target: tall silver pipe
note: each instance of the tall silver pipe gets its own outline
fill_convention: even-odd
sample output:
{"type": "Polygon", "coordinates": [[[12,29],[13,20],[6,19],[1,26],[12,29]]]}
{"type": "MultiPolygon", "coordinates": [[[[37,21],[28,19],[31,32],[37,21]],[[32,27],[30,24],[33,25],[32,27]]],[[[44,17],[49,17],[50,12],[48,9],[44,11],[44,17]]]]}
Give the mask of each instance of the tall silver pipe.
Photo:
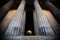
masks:
{"type": "Polygon", "coordinates": [[[38,22],[37,18],[38,20],[36,12],[34,11],[33,15],[34,19],[34,31],[36,36],[40,35],[39,34],[39,30],[38,27],[39,29],[38,25],[39,27],[38,22]]]}

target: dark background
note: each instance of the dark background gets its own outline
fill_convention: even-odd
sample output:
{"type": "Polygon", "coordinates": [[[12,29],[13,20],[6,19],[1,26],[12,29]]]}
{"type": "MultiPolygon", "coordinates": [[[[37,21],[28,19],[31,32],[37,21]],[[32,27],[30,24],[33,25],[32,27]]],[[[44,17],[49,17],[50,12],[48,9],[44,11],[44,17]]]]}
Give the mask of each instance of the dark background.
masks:
{"type": "MultiPolygon", "coordinates": [[[[56,7],[60,9],[60,0],[50,0],[50,2],[52,2],[56,7]]],[[[9,1],[10,0],[0,0],[0,8],[9,1]]],[[[19,2],[18,0],[17,2],[19,2]]]]}

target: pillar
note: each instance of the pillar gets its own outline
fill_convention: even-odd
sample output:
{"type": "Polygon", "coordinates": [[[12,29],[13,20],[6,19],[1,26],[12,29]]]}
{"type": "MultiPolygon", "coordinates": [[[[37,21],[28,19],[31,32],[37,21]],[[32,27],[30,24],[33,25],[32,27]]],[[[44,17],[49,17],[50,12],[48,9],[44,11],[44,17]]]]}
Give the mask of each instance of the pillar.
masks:
{"type": "Polygon", "coordinates": [[[47,1],[46,2],[46,6],[51,12],[59,24],[60,24],[60,10],[54,6],[51,2],[47,1]]]}
{"type": "Polygon", "coordinates": [[[38,35],[49,36],[55,35],[53,31],[49,22],[46,16],[43,12],[37,1],[38,0],[35,0],[34,4],[35,6],[36,16],[37,14],[38,25],[39,29],[38,27],[39,33],[38,35]]]}
{"type": "Polygon", "coordinates": [[[16,13],[12,19],[5,33],[6,36],[19,36],[24,35],[24,30],[25,18],[25,11],[24,13],[25,1],[23,0],[22,1],[18,8],[16,13]]]}
{"type": "Polygon", "coordinates": [[[7,13],[11,8],[11,6],[12,8],[14,4],[14,0],[13,2],[12,0],[10,1],[3,6],[0,10],[0,22],[1,22],[7,13]]]}

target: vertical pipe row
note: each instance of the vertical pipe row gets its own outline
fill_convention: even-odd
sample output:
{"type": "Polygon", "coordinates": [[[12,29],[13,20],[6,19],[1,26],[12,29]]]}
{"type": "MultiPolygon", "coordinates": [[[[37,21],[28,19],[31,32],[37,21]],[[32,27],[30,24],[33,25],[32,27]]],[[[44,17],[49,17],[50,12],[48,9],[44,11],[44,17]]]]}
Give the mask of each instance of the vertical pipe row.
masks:
{"type": "Polygon", "coordinates": [[[23,23],[25,19],[24,20],[22,19],[26,16],[22,14],[24,13],[25,15],[24,11],[25,3],[25,1],[23,0],[22,1],[18,8],[16,13],[10,23],[6,31],[5,35],[10,36],[14,36],[23,35],[23,30],[21,29],[24,29],[24,24],[23,23]]]}
{"type": "Polygon", "coordinates": [[[46,36],[50,35],[52,35],[50,36],[54,35],[54,33],[49,22],[48,21],[48,20],[45,14],[43,13],[41,8],[37,1],[38,0],[35,0],[34,4],[35,6],[35,10],[37,14],[38,20],[37,18],[39,25],[39,29],[40,35],[48,35],[46,36]]]}

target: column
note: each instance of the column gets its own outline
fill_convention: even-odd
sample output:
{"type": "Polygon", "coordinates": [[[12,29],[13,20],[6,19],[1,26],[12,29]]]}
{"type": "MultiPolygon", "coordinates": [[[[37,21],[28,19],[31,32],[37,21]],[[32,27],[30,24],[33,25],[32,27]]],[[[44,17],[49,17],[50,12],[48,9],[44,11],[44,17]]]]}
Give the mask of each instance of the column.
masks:
{"type": "Polygon", "coordinates": [[[25,18],[25,11],[24,13],[25,1],[23,0],[22,1],[18,8],[16,13],[12,19],[5,33],[6,36],[20,36],[24,34],[24,30],[25,18]]]}
{"type": "Polygon", "coordinates": [[[51,12],[59,24],[60,24],[60,10],[54,6],[51,2],[47,1],[46,2],[46,6],[51,12]]]}
{"type": "Polygon", "coordinates": [[[46,2],[46,7],[50,10],[52,14],[55,18],[59,24],[59,27],[58,25],[56,30],[54,30],[56,35],[58,35],[59,37],[60,33],[60,28],[59,30],[60,26],[60,10],[54,6],[51,2],[47,1],[46,2]]]}
{"type": "Polygon", "coordinates": [[[39,29],[38,27],[39,33],[39,35],[48,36],[50,36],[55,35],[53,31],[49,22],[46,16],[43,12],[40,6],[37,1],[38,0],[35,0],[34,4],[35,6],[35,10],[37,14],[35,15],[37,15],[38,25],[39,29]]]}
{"type": "Polygon", "coordinates": [[[0,22],[1,22],[7,13],[11,8],[12,7],[14,6],[14,1],[12,0],[10,1],[3,6],[0,10],[0,22]]]}

